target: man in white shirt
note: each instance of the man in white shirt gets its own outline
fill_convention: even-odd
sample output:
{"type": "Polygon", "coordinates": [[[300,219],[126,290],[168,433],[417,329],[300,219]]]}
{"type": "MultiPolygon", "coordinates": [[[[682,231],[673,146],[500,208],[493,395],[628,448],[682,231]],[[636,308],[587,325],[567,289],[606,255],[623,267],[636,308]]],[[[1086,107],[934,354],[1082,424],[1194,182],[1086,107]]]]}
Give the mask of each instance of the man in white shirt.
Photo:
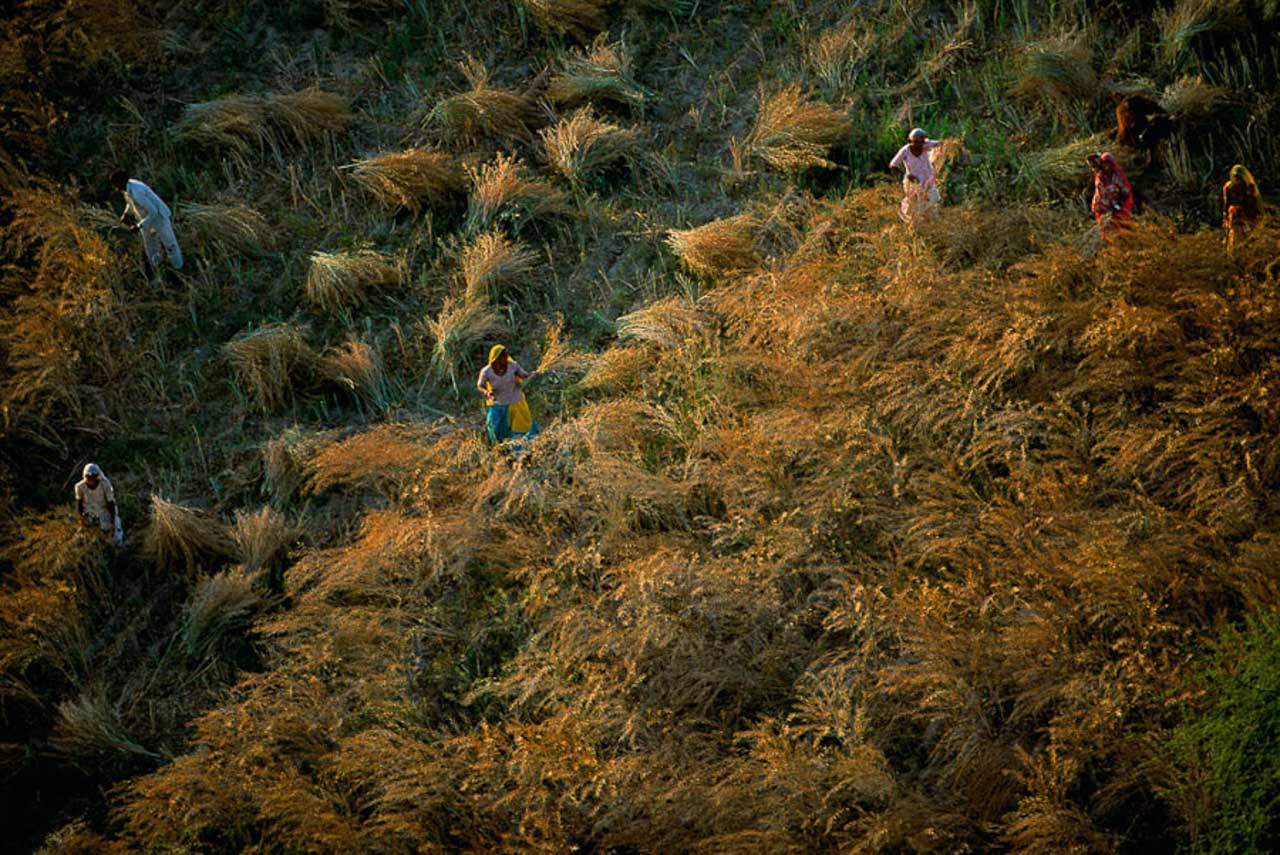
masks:
{"type": "Polygon", "coordinates": [[[96,463],[89,463],[84,467],[82,480],[75,485],[74,492],[78,513],[84,526],[89,527],[97,526],[109,537],[114,545],[118,546],[123,543],[123,534],[122,525],[117,509],[112,483],[104,476],[96,463]]]}
{"type": "Polygon", "coordinates": [[[171,210],[150,187],[136,179],[130,179],[124,171],[118,170],[111,175],[111,184],[125,195],[126,207],[120,219],[122,223],[130,214],[135,221],[133,229],[141,233],[147,258],[152,268],[158,270],[162,260],[167,259],[172,268],[179,269],[183,268],[183,257],[173,229],[171,210]]]}
{"type": "Polygon", "coordinates": [[[941,143],[936,140],[930,140],[923,129],[917,128],[910,132],[907,145],[903,146],[889,163],[891,169],[902,169],[904,173],[903,185],[904,197],[899,216],[909,224],[922,215],[939,202],[941,198],[930,155],[941,143]]]}

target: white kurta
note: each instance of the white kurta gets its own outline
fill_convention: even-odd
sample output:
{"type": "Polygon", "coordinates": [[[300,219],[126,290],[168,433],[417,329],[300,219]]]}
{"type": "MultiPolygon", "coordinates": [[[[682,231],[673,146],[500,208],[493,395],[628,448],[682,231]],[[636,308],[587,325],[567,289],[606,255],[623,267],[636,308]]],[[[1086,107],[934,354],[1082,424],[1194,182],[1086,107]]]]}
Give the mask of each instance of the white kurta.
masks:
{"type": "Polygon", "coordinates": [[[97,488],[92,490],[86,481],[82,480],[75,485],[74,493],[79,507],[83,508],[84,514],[108,535],[117,546],[123,542],[122,524],[117,506],[114,514],[109,512],[109,505],[115,505],[115,498],[112,484],[106,476],[100,476],[97,488]]]}
{"type": "Polygon", "coordinates": [[[172,215],[170,209],[150,187],[136,179],[129,179],[124,195],[127,209],[137,221],[148,259],[155,268],[165,259],[176,269],[182,269],[183,257],[172,226],[172,215]]]}
{"type": "Polygon", "coordinates": [[[900,168],[904,170],[903,184],[904,196],[899,216],[905,221],[909,223],[939,202],[941,197],[932,162],[932,154],[941,143],[935,140],[927,140],[920,155],[915,155],[911,150],[909,144],[902,147],[890,162],[890,168],[900,168]]]}

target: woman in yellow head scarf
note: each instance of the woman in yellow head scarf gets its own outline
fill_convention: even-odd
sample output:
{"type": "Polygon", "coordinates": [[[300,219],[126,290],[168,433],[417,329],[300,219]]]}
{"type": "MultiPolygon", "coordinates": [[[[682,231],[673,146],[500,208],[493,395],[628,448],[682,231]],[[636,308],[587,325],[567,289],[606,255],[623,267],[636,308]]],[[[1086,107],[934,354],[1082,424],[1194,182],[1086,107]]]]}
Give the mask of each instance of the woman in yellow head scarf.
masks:
{"type": "Polygon", "coordinates": [[[497,443],[512,439],[524,439],[535,435],[538,429],[532,418],[522,387],[524,382],[536,376],[537,372],[528,372],[510,358],[504,345],[496,344],[490,350],[488,363],[479,374],[477,388],[485,397],[487,408],[487,431],[491,442],[497,443]]]}
{"type": "Polygon", "coordinates": [[[1229,252],[1233,250],[1237,239],[1257,224],[1261,217],[1262,209],[1262,202],[1259,189],[1249,170],[1242,165],[1238,164],[1231,168],[1228,181],[1223,185],[1223,226],[1227,236],[1227,247],[1229,252]]]}

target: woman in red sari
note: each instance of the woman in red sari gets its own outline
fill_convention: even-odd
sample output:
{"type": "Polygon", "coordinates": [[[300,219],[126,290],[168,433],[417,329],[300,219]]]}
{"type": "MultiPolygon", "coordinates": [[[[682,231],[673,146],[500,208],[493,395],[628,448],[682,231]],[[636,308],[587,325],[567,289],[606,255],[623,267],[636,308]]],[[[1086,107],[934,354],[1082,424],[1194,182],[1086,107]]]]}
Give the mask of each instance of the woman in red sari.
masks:
{"type": "Polygon", "coordinates": [[[1094,173],[1095,187],[1091,208],[1098,223],[1100,234],[1105,241],[1110,242],[1114,236],[1129,225],[1132,211],[1132,192],[1130,182],[1111,153],[1104,152],[1088,156],[1087,160],[1094,173]]]}

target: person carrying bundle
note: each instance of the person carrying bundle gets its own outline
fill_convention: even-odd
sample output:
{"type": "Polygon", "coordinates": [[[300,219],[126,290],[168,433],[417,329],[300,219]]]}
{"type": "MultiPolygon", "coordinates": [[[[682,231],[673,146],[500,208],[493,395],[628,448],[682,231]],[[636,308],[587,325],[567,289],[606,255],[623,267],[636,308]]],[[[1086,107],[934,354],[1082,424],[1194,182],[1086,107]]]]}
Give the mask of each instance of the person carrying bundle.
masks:
{"type": "Polygon", "coordinates": [[[1262,212],[1262,202],[1259,189],[1250,171],[1241,164],[1234,165],[1229,174],[1229,179],[1222,188],[1223,206],[1223,227],[1226,233],[1228,254],[1233,251],[1237,242],[1260,221],[1262,212]]]}
{"type": "Polygon", "coordinates": [[[525,440],[537,434],[538,427],[534,421],[522,388],[523,383],[536,376],[538,372],[528,372],[510,358],[504,345],[496,344],[490,350],[488,364],[481,370],[476,387],[485,397],[487,408],[487,432],[491,443],[496,444],[509,440],[525,440]]]}
{"type": "Polygon", "coordinates": [[[172,224],[172,215],[170,209],[151,188],[141,181],[129,178],[124,171],[118,170],[111,174],[111,184],[125,196],[126,207],[120,218],[122,224],[129,215],[135,220],[132,229],[141,233],[147,260],[153,270],[159,270],[161,262],[167,259],[173,269],[182,269],[184,261],[172,224]]]}
{"type": "Polygon", "coordinates": [[[912,224],[925,215],[929,210],[940,202],[941,197],[930,154],[941,145],[940,141],[928,139],[924,129],[916,128],[910,132],[907,143],[896,154],[890,162],[890,169],[903,169],[903,183],[904,196],[899,216],[905,223],[912,224]]]}
{"type": "Polygon", "coordinates": [[[1099,231],[1104,241],[1111,242],[1117,234],[1129,226],[1133,205],[1132,190],[1127,176],[1110,152],[1090,154],[1086,160],[1094,173],[1095,189],[1090,208],[1099,226],[1099,231]]]}
{"type": "Polygon", "coordinates": [[[77,510],[83,526],[87,528],[97,527],[104,532],[114,545],[119,546],[123,544],[123,532],[121,520],[117,508],[112,484],[102,473],[100,467],[95,463],[89,463],[84,467],[82,480],[75,485],[74,492],[77,510]]]}

